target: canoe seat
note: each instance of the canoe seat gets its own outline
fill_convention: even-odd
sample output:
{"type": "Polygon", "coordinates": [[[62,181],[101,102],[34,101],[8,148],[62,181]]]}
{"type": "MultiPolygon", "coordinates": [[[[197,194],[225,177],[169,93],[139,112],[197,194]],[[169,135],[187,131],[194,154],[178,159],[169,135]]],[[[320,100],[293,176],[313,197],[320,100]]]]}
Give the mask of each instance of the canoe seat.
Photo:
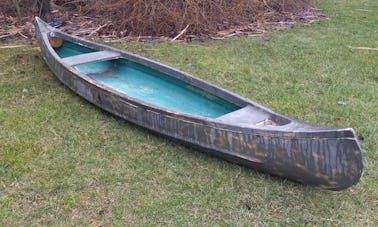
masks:
{"type": "Polygon", "coordinates": [[[100,51],[82,54],[74,56],[63,58],[62,57],[62,61],[66,64],[70,66],[74,66],[95,62],[104,61],[118,58],[121,56],[120,53],[112,51],[106,50],[102,51],[100,51]]]}
{"type": "Polygon", "coordinates": [[[255,107],[249,105],[245,107],[227,114],[221,116],[215,119],[223,123],[228,123],[238,125],[247,125],[245,124],[251,125],[255,125],[265,121],[269,120],[270,116],[270,114],[263,111],[255,107]]]}

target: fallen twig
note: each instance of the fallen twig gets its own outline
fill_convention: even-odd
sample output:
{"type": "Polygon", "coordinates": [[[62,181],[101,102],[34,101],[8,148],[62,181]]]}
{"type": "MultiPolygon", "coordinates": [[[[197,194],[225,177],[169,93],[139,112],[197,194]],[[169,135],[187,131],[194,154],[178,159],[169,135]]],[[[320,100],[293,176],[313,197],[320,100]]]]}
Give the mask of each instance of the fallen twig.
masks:
{"type": "Polygon", "coordinates": [[[0,46],[0,49],[11,49],[15,48],[28,47],[27,45],[12,45],[10,46],[0,46]]]}
{"type": "Polygon", "coordinates": [[[356,47],[348,46],[348,48],[356,50],[367,50],[378,51],[378,48],[363,47],[356,47]]]}
{"type": "Polygon", "coordinates": [[[372,10],[362,9],[356,9],[356,11],[369,12],[373,11],[372,10]]]}
{"type": "Polygon", "coordinates": [[[11,36],[14,34],[7,34],[3,35],[0,35],[0,39],[6,38],[11,36]]]}
{"type": "Polygon", "coordinates": [[[7,46],[0,46],[0,49],[6,49],[21,48],[25,48],[25,47],[33,49],[39,49],[39,47],[33,47],[29,45],[11,45],[7,46]]]}
{"type": "Polygon", "coordinates": [[[19,35],[26,39],[27,39],[29,38],[20,32],[18,32],[19,35]]]}
{"type": "Polygon", "coordinates": [[[176,40],[180,37],[186,32],[190,25],[188,24],[178,35],[171,40],[171,41],[175,41],[176,40]]]}
{"type": "Polygon", "coordinates": [[[112,43],[121,42],[128,39],[128,37],[124,37],[119,39],[114,39],[114,38],[110,36],[111,37],[105,37],[103,36],[99,38],[104,39],[110,39],[108,40],[103,41],[107,43],[112,43]]]}
{"type": "Polygon", "coordinates": [[[107,24],[102,25],[96,29],[92,31],[89,35],[90,36],[91,36],[101,29],[107,26],[109,23],[105,23],[107,24]]]}

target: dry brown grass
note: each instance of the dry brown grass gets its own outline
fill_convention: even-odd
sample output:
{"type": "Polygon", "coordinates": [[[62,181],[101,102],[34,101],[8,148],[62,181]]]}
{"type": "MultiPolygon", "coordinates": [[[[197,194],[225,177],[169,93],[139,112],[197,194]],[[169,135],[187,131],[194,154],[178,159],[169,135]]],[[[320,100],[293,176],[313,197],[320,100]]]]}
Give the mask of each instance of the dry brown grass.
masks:
{"type": "Polygon", "coordinates": [[[289,12],[296,13],[305,10],[309,9],[310,5],[311,5],[309,1],[307,0],[267,0],[265,1],[265,6],[269,8],[269,10],[273,11],[282,12],[280,13],[289,12]]]}
{"type": "Polygon", "coordinates": [[[192,34],[211,33],[230,27],[252,22],[256,20],[261,12],[263,7],[261,1],[257,0],[168,0],[146,1],[141,0],[129,1],[106,0],[104,1],[97,1],[88,8],[88,13],[96,11],[112,22],[113,29],[120,30],[128,34],[133,33],[152,36],[167,35],[173,36],[178,34],[182,30],[189,25],[187,32],[192,34]]]}
{"type": "Polygon", "coordinates": [[[101,19],[105,18],[110,21],[109,31],[115,30],[124,34],[158,36],[175,36],[188,26],[186,33],[198,35],[213,34],[219,31],[232,27],[244,25],[259,21],[265,20],[264,13],[268,11],[282,12],[287,11],[296,12],[308,8],[310,5],[307,0],[232,0],[156,0],[152,1],[136,0],[105,0],[101,1],[93,1],[93,4],[85,8],[85,13],[93,15],[101,15],[101,19]]]}
{"type": "MultiPolygon", "coordinates": [[[[132,36],[163,36],[174,37],[186,28],[185,33],[187,35],[206,36],[215,34],[219,31],[239,26],[242,26],[257,22],[262,25],[267,19],[266,13],[268,12],[272,15],[302,12],[307,10],[312,7],[308,0],[148,0],[104,0],[100,1],[94,0],[56,0],[51,2],[69,19],[71,15],[75,14],[89,17],[99,25],[104,25],[99,32],[103,34],[115,33],[119,36],[131,35],[132,36]]],[[[12,0],[6,0],[0,4],[0,6],[7,14],[14,15],[16,11],[12,5],[12,0]]],[[[31,12],[35,14],[35,10],[30,10],[31,1],[19,0],[24,15],[31,12]]]]}
{"type": "Polygon", "coordinates": [[[0,24],[2,23],[1,18],[4,17],[18,17],[19,21],[17,22],[22,22],[23,17],[28,16],[34,15],[43,16],[47,16],[45,15],[46,11],[49,14],[47,11],[50,11],[49,6],[49,0],[0,0],[0,24]]]}

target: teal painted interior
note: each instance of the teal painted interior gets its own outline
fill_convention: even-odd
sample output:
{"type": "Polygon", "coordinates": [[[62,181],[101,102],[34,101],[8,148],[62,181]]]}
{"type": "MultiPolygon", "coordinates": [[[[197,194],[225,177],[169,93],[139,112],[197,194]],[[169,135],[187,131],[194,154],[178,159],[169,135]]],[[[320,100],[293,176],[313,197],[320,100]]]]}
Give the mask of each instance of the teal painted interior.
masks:
{"type": "Polygon", "coordinates": [[[67,57],[69,57],[82,54],[85,53],[89,53],[97,51],[83,46],[81,46],[67,41],[63,43],[63,45],[59,48],[55,49],[56,53],[62,58],[67,57]]]}
{"type": "MultiPolygon", "coordinates": [[[[231,112],[241,108],[227,101],[189,84],[166,74],[160,72],[136,63],[123,59],[114,60],[85,64],[74,67],[82,73],[87,75],[101,83],[142,101],[171,110],[211,118],[216,118],[220,116],[231,112]]],[[[81,53],[86,53],[91,52],[91,49],[67,42],[63,46],[56,50],[57,54],[62,57],[67,57],[77,55],[81,53]]]]}

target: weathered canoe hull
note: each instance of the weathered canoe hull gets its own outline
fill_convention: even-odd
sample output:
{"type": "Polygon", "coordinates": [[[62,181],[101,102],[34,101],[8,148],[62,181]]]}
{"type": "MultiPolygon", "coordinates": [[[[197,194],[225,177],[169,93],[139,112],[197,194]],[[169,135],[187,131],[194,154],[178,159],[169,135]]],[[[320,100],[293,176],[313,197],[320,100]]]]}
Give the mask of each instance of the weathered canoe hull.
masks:
{"type": "MultiPolygon", "coordinates": [[[[363,168],[361,150],[353,129],[320,129],[293,121],[286,127],[267,128],[249,127],[226,124],[219,121],[182,114],[157,107],[134,99],[107,87],[97,82],[62,63],[48,42],[48,38],[51,34],[94,49],[118,51],[118,50],[90,42],[52,30],[43,22],[37,19],[36,32],[43,56],[47,64],[59,80],[76,93],[90,102],[111,113],[133,123],[158,133],[228,160],[295,181],[333,190],[339,190],[347,188],[357,183],[361,176],[363,168]]],[[[179,71],[153,61],[120,51],[122,57],[189,81],[207,90],[242,106],[247,104],[263,108],[266,111],[271,111],[249,100],[244,99],[227,91],[197,79],[179,71]]]]}

